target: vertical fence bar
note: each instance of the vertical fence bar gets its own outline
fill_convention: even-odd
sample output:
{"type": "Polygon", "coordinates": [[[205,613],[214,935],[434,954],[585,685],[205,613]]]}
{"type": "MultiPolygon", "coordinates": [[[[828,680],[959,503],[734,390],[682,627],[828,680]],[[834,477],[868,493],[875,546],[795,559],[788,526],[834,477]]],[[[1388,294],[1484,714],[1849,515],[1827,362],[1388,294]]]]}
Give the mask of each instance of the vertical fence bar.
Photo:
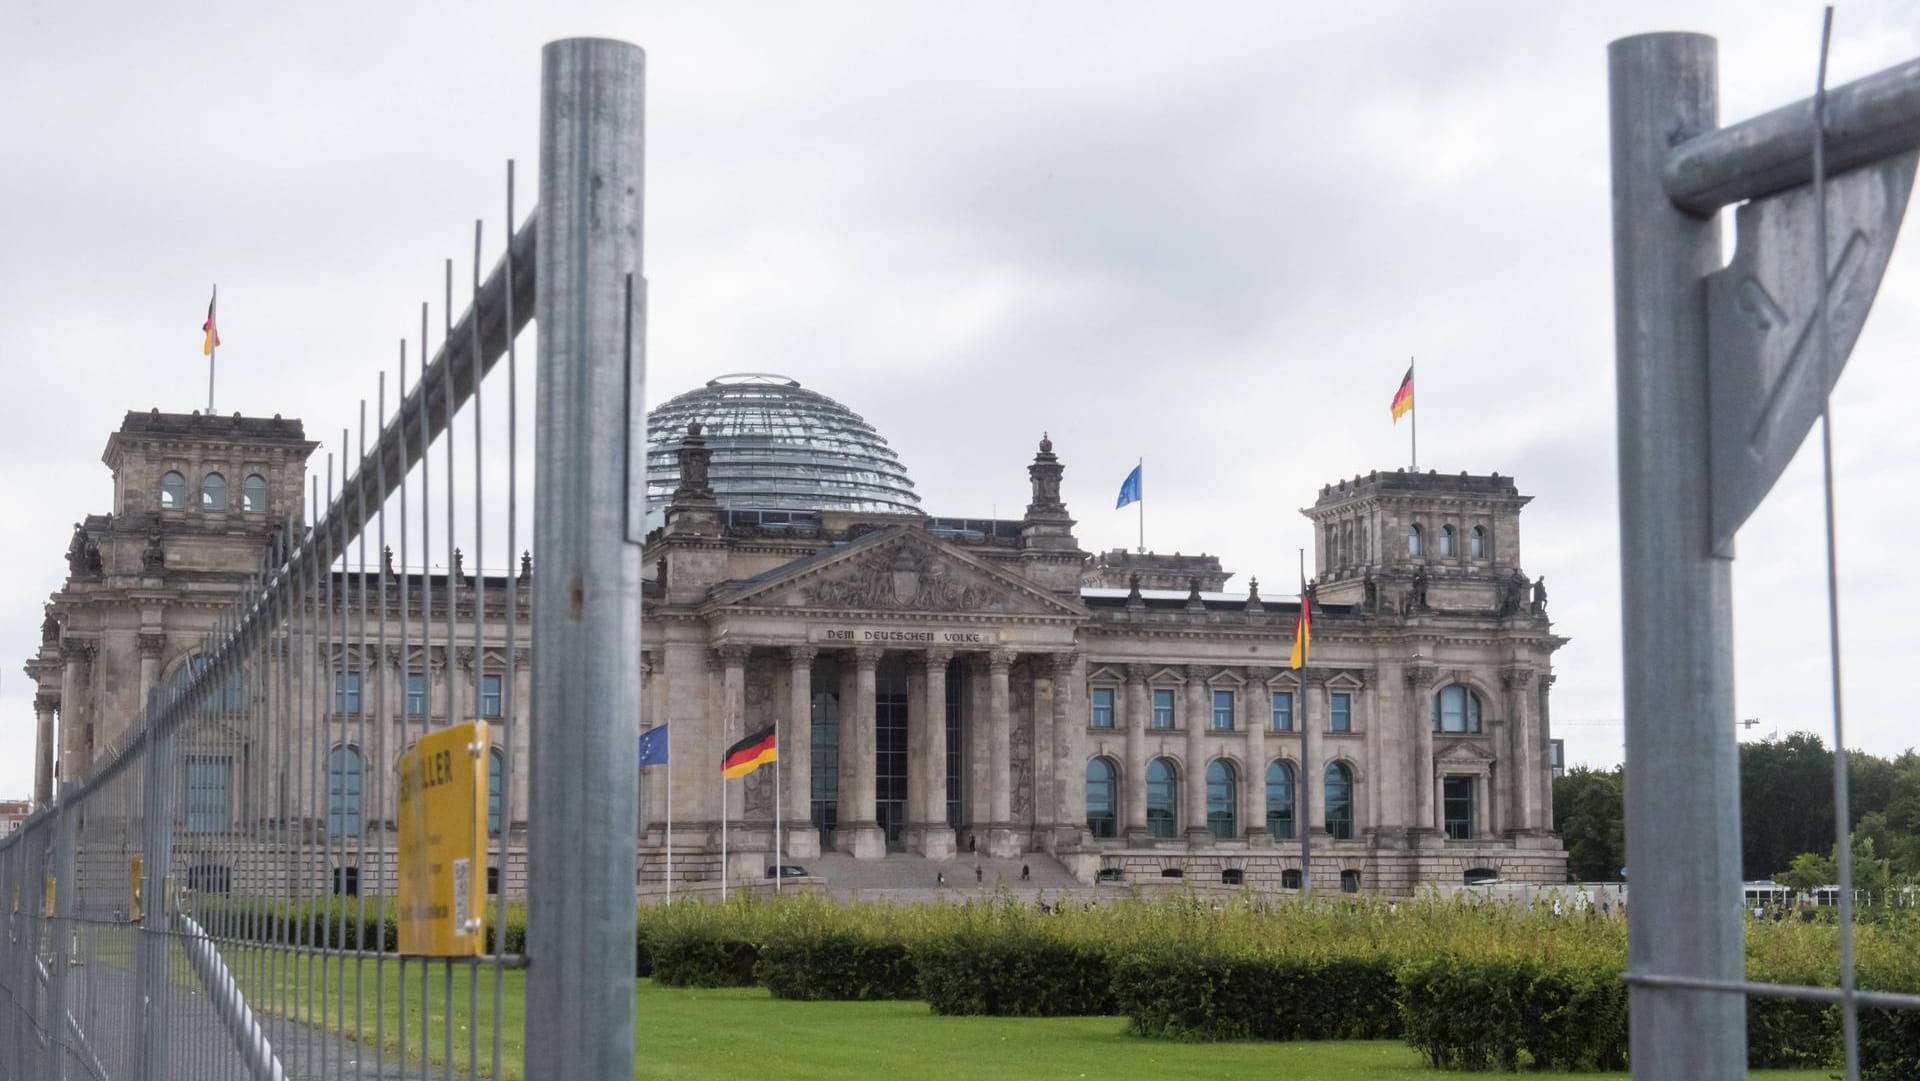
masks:
{"type": "MultiPolygon", "coordinates": [[[[1628,954],[1633,972],[1739,980],[1743,974],[1742,927],[1727,899],[1740,897],[1739,785],[1733,722],[1730,562],[1713,554],[1709,516],[1707,329],[1704,277],[1721,264],[1719,222],[1676,209],[1662,188],[1661,173],[1671,146],[1717,125],[1717,61],[1713,38],[1672,32],[1625,38],[1610,45],[1619,464],[1626,727],[1627,838],[1633,897],[1628,954]]],[[[1720,1080],[1745,1076],[1745,1000],[1740,994],[1633,986],[1630,1052],[1634,1077],[1720,1080]]]]}
{"type": "Polygon", "coordinates": [[[142,1081],[167,1081],[170,1076],[170,1019],[166,1013],[169,939],[166,885],[170,871],[172,842],[173,738],[162,721],[171,711],[171,700],[167,708],[150,716],[144,765],[145,817],[142,825],[143,871],[141,923],[137,933],[136,993],[140,998],[142,1081]]]}
{"type": "Polygon", "coordinates": [[[644,361],[630,373],[623,349],[626,325],[625,276],[641,274],[644,86],[644,53],[633,45],[605,40],[568,38],[543,49],[539,235],[536,299],[538,341],[535,542],[542,567],[534,582],[533,635],[539,662],[533,674],[530,798],[528,966],[525,1054],[528,1078],[631,1078],[634,1067],[634,909],[640,630],[640,550],[627,541],[627,443],[641,398],[644,361]]]}
{"type": "MultiPolygon", "coordinates": [[[[78,812],[68,791],[64,791],[58,804],[51,875],[55,885],[55,906],[47,950],[50,975],[48,990],[49,1003],[46,1026],[50,1040],[51,1068],[46,1075],[54,1081],[63,1081],[67,1076],[68,1054],[66,1049],[71,1037],[63,1021],[68,1005],[67,989],[69,970],[68,946],[73,930],[74,901],[78,891],[75,879],[75,849],[78,812]]],[[[73,782],[62,785],[63,790],[72,790],[73,782]]]]}

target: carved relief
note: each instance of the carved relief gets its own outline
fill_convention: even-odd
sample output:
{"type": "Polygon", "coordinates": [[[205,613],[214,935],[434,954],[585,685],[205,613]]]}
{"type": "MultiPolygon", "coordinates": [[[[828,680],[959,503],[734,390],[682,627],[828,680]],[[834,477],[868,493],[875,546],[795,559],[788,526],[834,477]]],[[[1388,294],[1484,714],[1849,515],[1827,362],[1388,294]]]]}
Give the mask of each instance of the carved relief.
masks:
{"type": "Polygon", "coordinates": [[[167,644],[167,636],[163,633],[151,633],[143,632],[137,636],[137,647],[139,654],[143,657],[159,657],[165,652],[167,644]]]}
{"type": "Polygon", "coordinates": [[[801,592],[807,606],[875,610],[956,611],[995,611],[1005,606],[1002,591],[974,576],[969,570],[933,551],[903,541],[863,554],[837,570],[838,576],[806,584],[801,592]]]}

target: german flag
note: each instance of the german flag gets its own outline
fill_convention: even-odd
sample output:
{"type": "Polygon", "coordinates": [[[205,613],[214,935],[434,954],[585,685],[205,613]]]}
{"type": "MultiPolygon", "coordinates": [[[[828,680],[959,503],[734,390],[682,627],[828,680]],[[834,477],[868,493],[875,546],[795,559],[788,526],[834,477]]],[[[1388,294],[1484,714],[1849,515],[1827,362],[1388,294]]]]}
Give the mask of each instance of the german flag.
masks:
{"type": "Polygon", "coordinates": [[[1410,366],[1391,402],[1390,411],[1395,424],[1404,415],[1412,410],[1414,403],[1414,368],[1410,366]]]}
{"type": "Polygon", "coordinates": [[[1296,623],[1290,661],[1290,667],[1296,671],[1307,666],[1311,634],[1312,589],[1303,582],[1301,587],[1300,608],[1296,623]]]}
{"type": "Polygon", "coordinates": [[[747,736],[730,747],[723,756],[723,777],[729,779],[744,777],[763,765],[777,761],[776,733],[774,728],[768,727],[747,736]]]}
{"type": "Polygon", "coordinates": [[[214,350],[220,343],[215,320],[215,309],[217,298],[217,291],[210,301],[207,317],[203,325],[204,338],[203,343],[203,355],[211,356],[214,350]]]}

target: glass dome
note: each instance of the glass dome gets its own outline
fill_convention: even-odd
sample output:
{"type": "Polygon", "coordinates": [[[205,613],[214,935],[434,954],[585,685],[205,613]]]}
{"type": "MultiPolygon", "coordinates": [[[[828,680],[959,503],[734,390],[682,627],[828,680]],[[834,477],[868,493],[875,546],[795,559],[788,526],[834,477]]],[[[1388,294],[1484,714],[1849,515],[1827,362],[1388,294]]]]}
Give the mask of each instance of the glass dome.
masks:
{"type": "Polygon", "coordinates": [[[648,414],[648,516],[656,522],[678,484],[678,449],[691,421],[700,421],[711,452],[710,483],[722,505],[730,509],[839,510],[892,513],[919,513],[919,500],[908,473],[884,438],[864,419],[841,404],[786,377],[761,372],[724,375],[659,405],[648,414]]]}

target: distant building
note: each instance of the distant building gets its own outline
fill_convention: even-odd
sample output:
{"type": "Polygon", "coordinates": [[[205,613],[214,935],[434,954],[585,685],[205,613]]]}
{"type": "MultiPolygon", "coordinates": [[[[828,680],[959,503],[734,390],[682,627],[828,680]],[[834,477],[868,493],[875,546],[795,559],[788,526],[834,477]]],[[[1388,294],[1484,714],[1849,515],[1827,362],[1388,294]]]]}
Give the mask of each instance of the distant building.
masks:
{"type": "MultiPolygon", "coordinates": [[[[735,875],[757,876],[773,845],[773,770],[723,788],[715,763],[742,734],[777,723],[785,856],[803,859],[830,848],[864,859],[947,857],[970,850],[1010,858],[1056,858],[1082,878],[1299,884],[1301,836],[1311,838],[1315,885],[1403,894],[1425,883],[1564,881],[1565,855],[1551,828],[1550,658],[1563,643],[1546,618],[1544,587],[1521,571],[1519,512],[1528,501],[1505,476],[1374,473],[1324,487],[1305,515],[1314,523],[1317,596],[1310,667],[1288,668],[1299,598],[1228,588],[1217,556],[1081,550],[1059,489],[1065,465],[1044,437],[1027,469],[1030,501],[1019,519],[942,518],[924,513],[907,471],[873,426],[832,399],[777,376],[724,377],[663,404],[651,417],[641,727],[671,722],[674,772],[644,771],[641,882],[719,878],[721,820],[727,821],[735,875]]],[[[79,778],[124,738],[148,693],[189,668],[203,632],[274,549],[281,527],[300,528],[308,442],[298,421],[130,413],[104,454],[114,479],[113,511],[80,522],[29,673],[40,685],[39,800],[57,778],[79,778]]],[[[217,833],[241,821],[338,838],[325,852],[335,883],[359,882],[359,846],[391,825],[392,808],[363,807],[362,772],[390,769],[412,725],[498,715],[513,695],[517,745],[492,749],[494,767],[526,754],[529,647],[508,648],[496,617],[473,648],[470,601],[528,603],[533,561],[511,576],[336,570],[324,591],[342,617],[371,596],[370,627],[388,629],[387,646],[325,644],[305,650],[308,687],[333,686],[332,708],[301,711],[242,691],[227,708],[296,719],[264,735],[182,734],[192,790],[184,834],[217,833]],[[420,594],[461,598],[455,642],[439,622],[421,631],[420,594]]],[[[508,889],[522,884],[525,824],[492,820],[509,838],[508,889]]],[[[513,770],[512,808],[525,808],[524,769],[513,770]]],[[[229,869],[204,868],[200,881],[227,883],[229,869]]]]}
{"type": "Polygon", "coordinates": [[[27,800],[0,800],[0,836],[8,835],[18,830],[34,808],[34,804],[27,800]]]}

